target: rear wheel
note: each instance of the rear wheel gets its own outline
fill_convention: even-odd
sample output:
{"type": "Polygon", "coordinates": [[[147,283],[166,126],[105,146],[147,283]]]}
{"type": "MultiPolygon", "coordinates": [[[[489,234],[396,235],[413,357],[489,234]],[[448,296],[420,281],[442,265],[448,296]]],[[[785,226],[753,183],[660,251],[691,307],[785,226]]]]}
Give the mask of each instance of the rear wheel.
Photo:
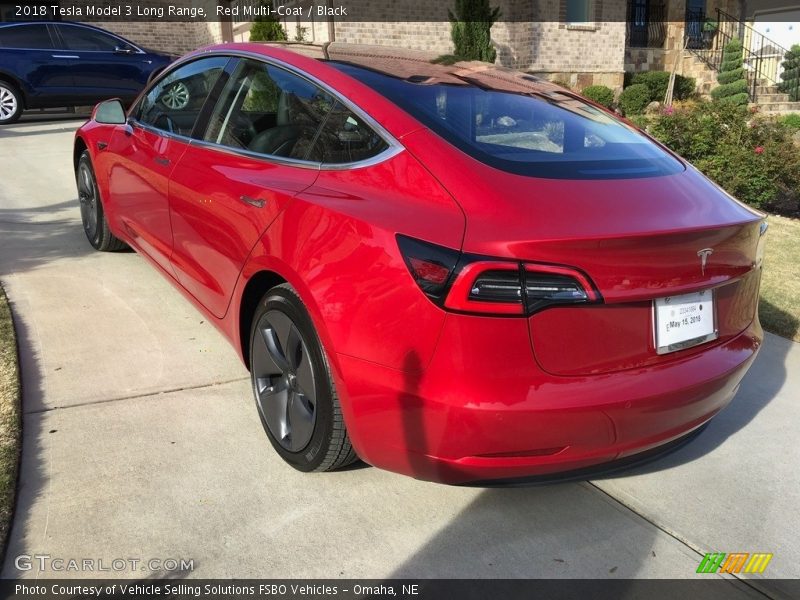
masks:
{"type": "Polygon", "coordinates": [[[261,301],[254,316],[250,339],[251,378],[258,412],[265,430],[274,448],[285,461],[300,471],[329,471],[348,465],[356,460],[345,426],[341,409],[326,357],[305,306],[291,286],[285,283],[270,290],[261,301]]]}
{"type": "Polygon", "coordinates": [[[0,81],[0,125],[13,123],[18,120],[22,113],[23,107],[23,101],[21,93],[16,86],[4,81],[0,81]]]}
{"type": "Polygon", "coordinates": [[[104,211],[90,157],[88,149],[81,154],[76,172],[76,179],[78,190],[82,222],[86,236],[92,246],[99,251],[119,251],[127,248],[126,244],[112,234],[106,220],[104,211]]]}

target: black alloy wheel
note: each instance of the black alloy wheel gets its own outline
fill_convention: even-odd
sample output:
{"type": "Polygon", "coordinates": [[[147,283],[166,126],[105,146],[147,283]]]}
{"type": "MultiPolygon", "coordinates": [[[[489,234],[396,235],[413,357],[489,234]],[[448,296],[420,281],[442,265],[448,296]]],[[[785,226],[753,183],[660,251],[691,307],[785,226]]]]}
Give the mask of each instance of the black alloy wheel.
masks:
{"type": "Polygon", "coordinates": [[[302,471],[327,471],[342,467],[354,461],[356,457],[349,440],[327,361],[310,318],[302,302],[292,287],[285,283],[269,291],[262,300],[254,316],[250,339],[250,363],[252,385],[258,412],[265,430],[273,446],[281,457],[293,467],[302,471]]]}

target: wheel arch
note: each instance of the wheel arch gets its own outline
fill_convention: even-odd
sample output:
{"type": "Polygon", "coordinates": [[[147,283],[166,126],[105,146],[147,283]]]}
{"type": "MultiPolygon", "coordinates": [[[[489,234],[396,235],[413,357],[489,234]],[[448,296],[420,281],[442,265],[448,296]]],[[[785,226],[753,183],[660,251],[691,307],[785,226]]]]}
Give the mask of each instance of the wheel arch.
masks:
{"type": "Polygon", "coordinates": [[[12,85],[20,92],[21,96],[22,104],[22,108],[25,109],[27,108],[28,100],[26,91],[25,87],[20,80],[16,77],[4,71],[0,70],[0,81],[3,81],[12,85]]]}
{"type": "Polygon", "coordinates": [[[257,306],[261,299],[270,289],[287,282],[287,280],[274,271],[260,270],[250,278],[244,288],[239,305],[239,339],[241,355],[246,367],[250,369],[249,343],[253,317],[257,306]]]}
{"type": "Polygon", "coordinates": [[[77,170],[78,165],[80,158],[84,151],[88,150],[88,146],[84,139],[79,135],[75,137],[73,152],[73,162],[74,170],[77,170]]]}

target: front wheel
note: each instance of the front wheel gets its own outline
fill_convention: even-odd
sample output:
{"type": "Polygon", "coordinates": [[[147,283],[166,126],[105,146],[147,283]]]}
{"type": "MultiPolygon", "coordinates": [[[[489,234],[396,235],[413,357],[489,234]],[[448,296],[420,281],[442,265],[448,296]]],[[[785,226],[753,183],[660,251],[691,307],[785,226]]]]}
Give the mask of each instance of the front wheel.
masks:
{"type": "Polygon", "coordinates": [[[111,232],[106,219],[89,152],[85,150],[79,160],[76,172],[76,179],[78,190],[82,223],[87,238],[92,246],[99,251],[115,252],[127,248],[126,244],[114,236],[111,232]]]}
{"type": "Polygon", "coordinates": [[[254,317],[250,337],[251,379],[258,412],[267,435],[278,454],[291,466],[301,471],[330,471],[350,464],[357,459],[348,437],[338,398],[325,354],[304,304],[290,285],[284,284],[271,289],[259,304],[254,317]]]}
{"type": "Polygon", "coordinates": [[[0,81],[0,125],[13,123],[19,119],[23,110],[23,103],[22,96],[19,90],[13,85],[4,81],[0,81]]]}

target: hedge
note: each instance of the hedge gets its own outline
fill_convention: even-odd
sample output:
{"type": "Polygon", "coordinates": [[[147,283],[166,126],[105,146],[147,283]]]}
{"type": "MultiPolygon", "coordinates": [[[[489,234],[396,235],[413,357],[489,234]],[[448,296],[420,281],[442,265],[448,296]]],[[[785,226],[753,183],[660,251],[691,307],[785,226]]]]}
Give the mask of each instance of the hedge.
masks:
{"type": "MultiPolygon", "coordinates": [[[[635,74],[630,79],[630,84],[643,84],[647,86],[650,91],[650,101],[664,102],[670,78],[670,73],[666,71],[649,71],[635,74]]],[[[693,96],[696,91],[696,79],[676,74],[673,92],[673,98],[679,100],[685,100],[693,96]]]]}
{"type": "Polygon", "coordinates": [[[614,102],[614,93],[612,89],[606,86],[600,85],[594,85],[586,88],[582,91],[582,95],[591,100],[607,108],[611,108],[614,102]]]}
{"type": "Polygon", "coordinates": [[[642,113],[647,106],[651,101],[651,92],[647,85],[643,84],[633,84],[622,91],[618,102],[620,107],[625,115],[634,115],[642,113]]]}

